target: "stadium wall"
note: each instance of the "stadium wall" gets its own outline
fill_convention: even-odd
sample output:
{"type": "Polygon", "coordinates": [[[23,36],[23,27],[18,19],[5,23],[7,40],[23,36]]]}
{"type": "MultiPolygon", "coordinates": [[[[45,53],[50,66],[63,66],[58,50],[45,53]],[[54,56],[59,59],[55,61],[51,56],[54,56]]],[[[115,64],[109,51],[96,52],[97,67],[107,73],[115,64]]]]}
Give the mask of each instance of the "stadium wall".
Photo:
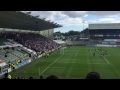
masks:
{"type": "Polygon", "coordinates": [[[17,67],[19,68],[31,62],[31,60],[27,60],[19,64],[18,65],[17,67]]]}
{"type": "Polygon", "coordinates": [[[95,46],[100,47],[117,47],[117,45],[108,45],[98,44],[95,46]]]}
{"type": "Polygon", "coordinates": [[[95,47],[97,45],[95,44],[88,44],[85,46],[95,47]]]}
{"type": "Polygon", "coordinates": [[[0,76],[5,75],[3,74],[8,73],[8,70],[6,70],[1,72],[0,71],[0,76]]]}
{"type": "Polygon", "coordinates": [[[88,44],[85,46],[94,47],[120,47],[120,45],[111,45],[105,44],[107,45],[103,44],[88,44]]]}
{"type": "Polygon", "coordinates": [[[50,30],[46,30],[40,31],[40,34],[48,38],[53,39],[53,35],[54,29],[48,29],[50,30]]]}

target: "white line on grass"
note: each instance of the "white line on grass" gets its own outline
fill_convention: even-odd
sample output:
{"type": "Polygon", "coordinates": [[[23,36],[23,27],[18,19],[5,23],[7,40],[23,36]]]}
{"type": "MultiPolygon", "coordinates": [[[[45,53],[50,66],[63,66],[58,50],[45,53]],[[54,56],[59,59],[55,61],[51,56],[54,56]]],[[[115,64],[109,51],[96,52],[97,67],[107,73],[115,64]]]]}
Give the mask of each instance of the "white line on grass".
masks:
{"type": "MultiPolygon", "coordinates": [[[[80,62],[62,62],[65,63],[71,63],[82,64],[86,64],[86,63],[80,62]]],[[[88,64],[107,64],[105,63],[87,63],[88,64]]]]}
{"type": "MultiPolygon", "coordinates": [[[[108,63],[106,64],[110,64],[107,59],[103,57],[103,59],[108,63]]],[[[98,52],[98,49],[97,50],[98,52]]]]}
{"type": "Polygon", "coordinates": [[[49,68],[56,62],[61,58],[61,56],[64,56],[62,55],[58,58],[53,62],[45,69],[39,74],[42,74],[49,68]]]}
{"type": "Polygon", "coordinates": [[[86,63],[89,64],[107,64],[105,63],[86,63]]]}
{"type": "Polygon", "coordinates": [[[76,56],[77,55],[79,50],[78,49],[74,56],[76,56]]]}
{"type": "Polygon", "coordinates": [[[108,63],[106,64],[110,64],[105,57],[104,60],[108,63]]]}
{"type": "Polygon", "coordinates": [[[66,78],[69,77],[72,71],[71,66],[73,69],[73,63],[75,62],[76,58],[75,57],[77,56],[79,49],[78,49],[74,55],[74,58],[72,60],[71,64],[72,64],[66,74],[66,78]]]}
{"type": "MultiPolygon", "coordinates": [[[[57,69],[63,69],[67,67],[52,67],[50,68],[57,69]]],[[[81,69],[79,68],[71,68],[74,69],[81,69]]]]}

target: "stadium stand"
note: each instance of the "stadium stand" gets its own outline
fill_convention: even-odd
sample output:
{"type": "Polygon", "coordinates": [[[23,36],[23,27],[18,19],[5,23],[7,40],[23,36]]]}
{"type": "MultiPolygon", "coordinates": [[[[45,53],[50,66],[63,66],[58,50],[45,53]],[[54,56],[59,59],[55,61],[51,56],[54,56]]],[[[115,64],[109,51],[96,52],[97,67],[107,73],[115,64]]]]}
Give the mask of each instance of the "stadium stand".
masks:
{"type": "Polygon", "coordinates": [[[118,23],[107,23],[103,24],[89,24],[89,36],[90,40],[89,41],[94,43],[95,44],[110,45],[120,45],[119,41],[120,43],[119,37],[120,39],[120,24],[118,23]]]}
{"type": "Polygon", "coordinates": [[[1,31],[1,34],[0,34],[2,38],[12,39],[17,42],[25,46],[38,52],[45,52],[47,49],[47,51],[57,48],[59,45],[52,40],[49,39],[39,34],[29,33],[25,33],[21,32],[23,33],[20,33],[16,32],[18,33],[12,32],[8,32],[2,33],[1,31]]]}
{"type": "MultiPolygon", "coordinates": [[[[39,34],[29,33],[25,33],[21,32],[23,33],[13,32],[1,32],[0,35],[1,39],[2,38],[10,39],[17,42],[18,43],[23,44],[21,45],[25,46],[30,49],[34,50],[36,52],[42,52],[39,54],[42,54],[47,52],[49,53],[53,51],[51,50],[56,50],[60,45],[53,41],[39,34]]],[[[11,69],[15,69],[18,68],[17,65],[18,65],[18,61],[19,59],[21,63],[22,62],[29,60],[29,59],[32,55],[33,58],[33,55],[27,50],[26,50],[22,47],[6,47],[8,48],[3,48],[0,52],[0,56],[1,60],[8,64],[8,66],[10,62],[11,63],[10,66],[14,67],[11,69]],[[15,66],[11,65],[14,64],[15,66]]],[[[8,41],[7,43],[9,43],[8,41]]]]}
{"type": "Polygon", "coordinates": [[[119,39],[120,37],[120,24],[118,23],[108,23],[104,24],[89,24],[89,29],[90,39],[100,40],[109,39],[119,39]]]}
{"type": "MultiPolygon", "coordinates": [[[[61,46],[52,40],[42,35],[40,35],[40,31],[47,31],[47,33],[45,33],[50,35],[46,35],[49,37],[52,32],[52,29],[55,28],[62,27],[62,26],[56,23],[51,22],[44,19],[35,17],[27,14],[25,13],[13,11],[1,11],[0,14],[0,20],[1,18],[0,24],[1,22],[0,29],[0,77],[4,75],[6,75],[5,78],[7,78],[9,72],[13,71],[13,70],[21,67],[29,63],[33,60],[37,58],[39,58],[46,54],[47,54],[59,48],[61,46]],[[51,29],[51,32],[48,31],[51,29]],[[32,32],[33,30],[34,32],[34,33],[32,32]],[[24,32],[21,32],[22,31],[24,32]],[[39,33],[36,33],[37,32],[39,33]]],[[[21,77],[17,77],[18,80],[21,77]]]]}

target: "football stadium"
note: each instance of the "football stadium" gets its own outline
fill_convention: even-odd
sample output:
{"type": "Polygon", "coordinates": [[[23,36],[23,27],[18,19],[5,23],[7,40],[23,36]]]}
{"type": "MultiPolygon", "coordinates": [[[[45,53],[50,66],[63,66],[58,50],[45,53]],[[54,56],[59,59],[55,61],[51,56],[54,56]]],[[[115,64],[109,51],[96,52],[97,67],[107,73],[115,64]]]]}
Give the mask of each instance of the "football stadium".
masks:
{"type": "Polygon", "coordinates": [[[12,79],[86,79],[84,78],[92,79],[90,78],[97,79],[99,78],[104,79],[120,79],[120,67],[119,63],[120,63],[119,59],[120,37],[120,24],[118,23],[95,24],[89,24],[88,28],[89,32],[89,35],[83,35],[86,36],[87,40],[83,38],[83,40],[79,41],[57,41],[53,40],[53,36],[54,28],[58,28],[63,26],[56,23],[48,21],[43,18],[39,18],[22,12],[16,11],[1,11],[0,14],[0,77],[1,79],[5,78],[12,79]],[[91,72],[93,76],[89,76],[91,72]]]}

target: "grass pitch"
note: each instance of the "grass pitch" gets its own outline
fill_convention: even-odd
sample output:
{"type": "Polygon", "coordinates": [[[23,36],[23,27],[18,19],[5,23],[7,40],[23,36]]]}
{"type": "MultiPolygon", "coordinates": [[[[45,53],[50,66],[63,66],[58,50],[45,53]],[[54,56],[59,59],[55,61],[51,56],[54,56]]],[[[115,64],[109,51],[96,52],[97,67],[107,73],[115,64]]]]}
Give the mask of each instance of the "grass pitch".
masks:
{"type": "Polygon", "coordinates": [[[97,49],[95,52],[96,47],[92,47],[74,46],[69,47],[71,48],[67,48],[66,52],[64,54],[60,54],[60,50],[56,51],[53,53],[47,58],[42,58],[35,60],[27,65],[20,68],[12,72],[11,73],[12,77],[14,78],[18,76],[25,77],[27,78],[31,76],[37,79],[40,77],[38,76],[42,74],[44,77],[45,78],[50,75],[56,75],[60,77],[62,79],[85,79],[85,78],[88,72],[95,71],[99,73],[101,77],[101,79],[120,79],[120,48],[103,48],[101,47],[100,49],[107,51],[107,55],[105,58],[101,57],[99,52],[97,49]],[[95,53],[95,56],[93,56],[93,53],[95,53]]]}

